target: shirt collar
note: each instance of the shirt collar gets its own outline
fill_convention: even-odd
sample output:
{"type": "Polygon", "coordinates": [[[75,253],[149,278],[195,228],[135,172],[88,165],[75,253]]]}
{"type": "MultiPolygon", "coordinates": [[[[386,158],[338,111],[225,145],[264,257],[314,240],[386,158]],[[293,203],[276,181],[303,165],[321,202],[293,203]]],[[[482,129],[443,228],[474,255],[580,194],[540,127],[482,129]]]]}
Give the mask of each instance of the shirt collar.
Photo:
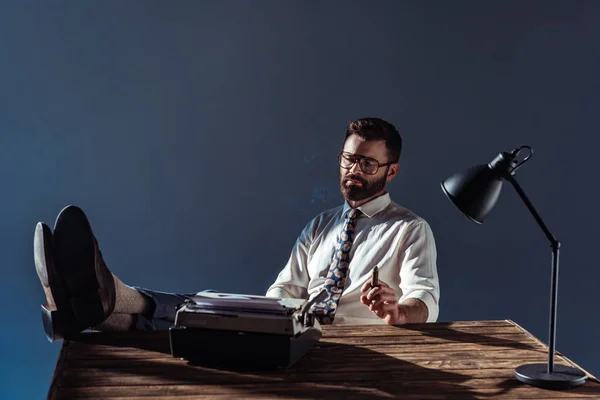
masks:
{"type": "MultiPolygon", "coordinates": [[[[366,203],[358,207],[361,212],[369,218],[373,217],[373,216],[382,211],[391,203],[391,199],[389,193],[385,193],[378,197],[373,199],[366,203]]],[[[351,208],[347,201],[345,201],[342,214],[343,219],[347,214],[347,213],[351,208]]]]}

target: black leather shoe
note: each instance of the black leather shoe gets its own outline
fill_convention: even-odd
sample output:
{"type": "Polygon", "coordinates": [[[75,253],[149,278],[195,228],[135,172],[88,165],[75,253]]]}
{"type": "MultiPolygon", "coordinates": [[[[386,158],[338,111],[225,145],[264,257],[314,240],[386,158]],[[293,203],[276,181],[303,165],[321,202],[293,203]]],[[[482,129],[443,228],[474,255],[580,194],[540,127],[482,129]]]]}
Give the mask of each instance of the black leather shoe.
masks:
{"type": "Polygon", "coordinates": [[[48,226],[40,221],[36,226],[34,236],[34,259],[36,270],[46,296],[47,302],[41,306],[42,319],[45,332],[47,337],[51,342],[66,338],[85,329],[75,318],[71,310],[68,300],[68,296],[64,285],[55,267],[54,259],[53,238],[52,232],[48,226]]]}
{"type": "Polygon", "coordinates": [[[89,222],[85,214],[78,206],[67,206],[58,215],[54,229],[54,246],[55,268],[65,286],[66,300],[76,320],[81,326],[92,327],[101,323],[114,311],[116,294],[113,276],[106,266],[89,222]]]}

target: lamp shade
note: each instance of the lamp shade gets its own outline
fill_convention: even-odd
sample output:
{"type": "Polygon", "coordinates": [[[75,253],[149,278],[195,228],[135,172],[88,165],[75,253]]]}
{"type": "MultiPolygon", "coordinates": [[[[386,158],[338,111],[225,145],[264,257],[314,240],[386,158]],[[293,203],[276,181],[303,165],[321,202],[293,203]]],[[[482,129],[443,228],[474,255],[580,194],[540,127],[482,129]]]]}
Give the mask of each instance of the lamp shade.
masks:
{"type": "Polygon", "coordinates": [[[479,165],[457,173],[444,180],[441,185],[444,192],[447,196],[463,214],[476,223],[481,224],[495,204],[499,196],[502,186],[503,181],[502,176],[488,165],[479,165]]]}

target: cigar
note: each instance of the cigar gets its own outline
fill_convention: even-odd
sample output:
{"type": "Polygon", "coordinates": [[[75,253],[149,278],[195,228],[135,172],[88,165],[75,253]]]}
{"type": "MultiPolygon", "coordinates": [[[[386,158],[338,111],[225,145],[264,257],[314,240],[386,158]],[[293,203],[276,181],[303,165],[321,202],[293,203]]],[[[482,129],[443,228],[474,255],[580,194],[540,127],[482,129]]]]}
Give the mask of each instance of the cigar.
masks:
{"type": "Polygon", "coordinates": [[[378,266],[375,266],[372,272],[371,283],[371,287],[377,287],[379,286],[378,273],[378,266]]]}

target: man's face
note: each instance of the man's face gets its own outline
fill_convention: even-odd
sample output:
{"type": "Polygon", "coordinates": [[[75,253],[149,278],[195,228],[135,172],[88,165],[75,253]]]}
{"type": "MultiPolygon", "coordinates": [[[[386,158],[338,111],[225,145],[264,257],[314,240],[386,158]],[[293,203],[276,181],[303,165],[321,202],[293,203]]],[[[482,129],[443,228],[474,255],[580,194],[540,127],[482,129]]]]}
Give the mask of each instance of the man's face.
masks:
{"type": "MultiPolygon", "coordinates": [[[[377,173],[370,175],[361,170],[358,160],[348,169],[340,167],[340,189],[342,194],[346,200],[356,202],[367,199],[376,195],[383,193],[388,180],[387,173],[390,166],[383,166],[378,169],[377,173]]],[[[367,141],[357,135],[351,135],[344,144],[343,153],[349,153],[358,156],[367,157],[376,161],[380,164],[384,164],[388,162],[386,145],[384,140],[374,141],[367,141]]]]}

